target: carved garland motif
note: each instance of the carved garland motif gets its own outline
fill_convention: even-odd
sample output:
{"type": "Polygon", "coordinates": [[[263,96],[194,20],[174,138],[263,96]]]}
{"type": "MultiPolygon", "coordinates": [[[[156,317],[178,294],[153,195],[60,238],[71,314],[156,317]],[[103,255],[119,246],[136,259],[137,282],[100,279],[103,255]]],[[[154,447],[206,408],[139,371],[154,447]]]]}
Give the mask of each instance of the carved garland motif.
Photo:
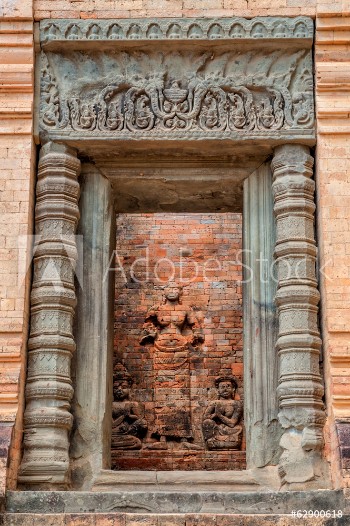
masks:
{"type": "Polygon", "coordinates": [[[257,19],[250,20],[242,18],[235,18],[223,20],[213,19],[194,19],[190,21],[185,21],[181,19],[163,20],[143,20],[93,21],[95,22],[77,20],[66,22],[58,20],[41,23],[41,39],[43,43],[55,40],[66,40],[70,41],[85,40],[153,40],[188,39],[260,39],[313,38],[313,24],[311,19],[303,17],[292,18],[268,17],[261,17],[257,19]]]}
{"type": "Polygon", "coordinates": [[[122,77],[100,91],[92,101],[75,96],[60,100],[55,78],[51,73],[47,58],[44,54],[44,65],[41,86],[42,101],[41,112],[42,127],[48,130],[55,128],[83,132],[112,132],[116,134],[121,132],[153,134],[175,132],[205,133],[240,132],[267,132],[288,129],[312,128],[314,121],[313,96],[312,91],[307,89],[293,97],[286,87],[269,86],[255,79],[247,79],[246,85],[236,85],[233,79],[222,78],[200,79],[187,83],[175,80],[170,83],[143,80],[137,85],[131,85],[122,77]]]}

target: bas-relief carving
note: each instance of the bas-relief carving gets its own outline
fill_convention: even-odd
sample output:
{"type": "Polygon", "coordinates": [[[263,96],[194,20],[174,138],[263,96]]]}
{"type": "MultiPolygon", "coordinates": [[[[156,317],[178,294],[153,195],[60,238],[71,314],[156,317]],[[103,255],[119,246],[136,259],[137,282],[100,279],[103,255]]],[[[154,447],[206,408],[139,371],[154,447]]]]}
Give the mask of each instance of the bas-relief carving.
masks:
{"type": "Polygon", "coordinates": [[[315,204],[314,200],[315,184],[313,178],[313,159],[309,153],[309,147],[298,145],[284,145],[276,148],[272,163],[273,177],[274,210],[276,219],[276,238],[275,257],[277,262],[278,284],[276,297],[279,319],[279,332],[276,347],[279,357],[280,374],[278,390],[279,404],[279,420],[284,431],[280,443],[282,453],[279,464],[279,471],[283,485],[295,488],[308,482],[314,483],[316,487],[327,487],[327,474],[322,460],[323,430],[325,419],[323,399],[324,389],[319,367],[321,342],[317,321],[319,297],[315,268],[316,258],[316,243],[314,235],[314,222],[315,204]],[[292,271],[287,273],[289,265],[292,271]]]}
{"type": "Polygon", "coordinates": [[[295,48],[272,50],[253,49],[232,51],[216,51],[209,48],[205,51],[188,50],[98,51],[64,51],[60,53],[42,53],[40,124],[42,136],[53,134],[65,136],[127,138],[137,137],[151,139],[194,138],[248,138],[269,136],[312,135],[314,123],[312,62],[311,50],[295,48]]]}
{"type": "Polygon", "coordinates": [[[90,21],[74,20],[65,21],[61,20],[40,21],[40,38],[42,45],[57,41],[101,41],[108,40],[126,41],[141,40],[197,40],[235,40],[242,41],[252,39],[271,39],[275,40],[296,39],[313,39],[313,24],[311,18],[301,17],[292,18],[272,17],[261,17],[252,19],[236,18],[218,19],[144,19],[122,20],[115,21],[107,20],[90,21]]]}
{"type": "Polygon", "coordinates": [[[142,439],[145,435],[148,427],[146,421],[143,416],[144,411],[142,406],[139,402],[130,400],[130,390],[133,384],[133,380],[131,376],[122,364],[118,363],[114,367],[113,392],[114,401],[112,405],[112,449],[141,449],[142,445],[142,439]]]}
{"type": "Polygon", "coordinates": [[[233,376],[221,376],[216,378],[215,385],[218,392],[216,400],[208,402],[201,419],[204,442],[195,443],[193,423],[191,417],[191,376],[190,367],[191,357],[199,352],[204,339],[203,330],[201,326],[201,312],[193,307],[181,304],[182,287],[171,281],[164,289],[163,302],[152,307],[147,313],[140,342],[143,346],[150,346],[153,373],[152,394],[154,417],[151,427],[145,419],[143,405],[136,401],[130,401],[130,389],[134,381],[123,365],[117,363],[114,370],[114,401],[112,411],[112,450],[140,450],[166,450],[171,446],[171,451],[184,450],[241,450],[242,430],[241,420],[243,415],[243,403],[235,398],[237,383],[233,376]]]}
{"type": "Polygon", "coordinates": [[[233,449],[238,450],[241,446],[243,429],[240,423],[243,413],[243,407],[242,402],[234,399],[237,387],[237,383],[233,376],[227,377],[224,376],[216,378],[215,383],[218,393],[218,399],[210,403],[204,413],[202,425],[203,435],[207,446],[209,450],[220,450],[233,449]]]}
{"type": "Polygon", "coordinates": [[[167,449],[167,440],[179,441],[183,447],[194,448],[191,418],[190,363],[191,354],[204,342],[204,335],[200,323],[199,312],[181,304],[182,288],[174,283],[169,283],[164,290],[164,302],[151,308],[147,314],[140,343],[144,345],[150,344],[153,346],[154,392],[155,422],[151,435],[157,437],[158,441],[146,445],[150,449],[167,449]]]}
{"type": "Polygon", "coordinates": [[[33,263],[34,267],[31,297],[31,320],[28,344],[28,365],[26,391],[26,407],[24,417],[24,452],[18,481],[23,484],[57,485],[63,488],[69,483],[69,432],[72,426],[73,418],[69,410],[73,392],[70,369],[72,353],[75,349],[72,325],[76,301],[74,283],[74,271],[77,258],[77,249],[74,235],[79,216],[78,202],[79,190],[78,176],[80,164],[74,151],[63,145],[49,143],[42,148],[38,168],[37,198],[35,214],[36,234],[40,233],[34,252],[33,263]]]}

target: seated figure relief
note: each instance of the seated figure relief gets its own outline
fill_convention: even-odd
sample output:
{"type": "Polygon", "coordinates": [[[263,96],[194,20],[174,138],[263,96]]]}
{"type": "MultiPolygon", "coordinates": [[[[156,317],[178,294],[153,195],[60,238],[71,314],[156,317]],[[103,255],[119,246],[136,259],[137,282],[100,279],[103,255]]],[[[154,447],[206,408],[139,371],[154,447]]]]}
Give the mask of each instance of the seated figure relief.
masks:
{"type": "Polygon", "coordinates": [[[242,440],[242,426],[239,424],[241,420],[243,412],[243,406],[241,401],[234,399],[237,387],[237,383],[233,376],[223,376],[216,378],[215,383],[218,393],[218,399],[211,402],[205,411],[203,416],[202,429],[207,448],[210,450],[217,450],[240,449],[242,440]]]}
{"type": "Polygon", "coordinates": [[[139,402],[130,400],[130,390],[133,384],[133,379],[123,365],[119,363],[114,368],[114,376],[113,393],[114,401],[112,405],[112,449],[141,449],[142,445],[141,440],[147,432],[147,423],[143,416],[143,407],[139,402]]]}

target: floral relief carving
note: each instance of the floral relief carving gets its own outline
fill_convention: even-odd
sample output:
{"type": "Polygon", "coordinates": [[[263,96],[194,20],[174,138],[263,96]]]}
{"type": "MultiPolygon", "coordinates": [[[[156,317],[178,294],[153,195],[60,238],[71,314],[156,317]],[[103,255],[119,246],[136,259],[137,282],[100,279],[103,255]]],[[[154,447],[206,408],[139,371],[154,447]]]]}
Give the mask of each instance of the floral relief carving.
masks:
{"type": "Polygon", "coordinates": [[[160,56],[151,52],[138,55],[131,52],[97,53],[73,52],[63,58],[77,68],[77,79],[69,84],[56,54],[43,54],[43,62],[41,89],[41,129],[48,131],[73,131],[83,135],[111,135],[117,137],[142,136],[146,134],[148,138],[186,136],[195,138],[220,136],[225,137],[247,134],[265,135],[284,130],[310,130],[314,123],[311,56],[307,50],[263,52],[255,49],[244,54],[226,52],[213,56],[207,52],[187,57],[181,52],[160,56]],[[109,83],[99,77],[89,84],[85,78],[91,61],[96,64],[97,69],[105,67],[105,63],[114,64],[116,73],[109,83]],[[255,61],[261,61],[262,72],[255,75],[246,72],[255,61]],[[143,73],[144,64],[148,64],[149,72],[143,73]],[[285,71],[280,64],[283,58],[286,62],[285,71]]]}

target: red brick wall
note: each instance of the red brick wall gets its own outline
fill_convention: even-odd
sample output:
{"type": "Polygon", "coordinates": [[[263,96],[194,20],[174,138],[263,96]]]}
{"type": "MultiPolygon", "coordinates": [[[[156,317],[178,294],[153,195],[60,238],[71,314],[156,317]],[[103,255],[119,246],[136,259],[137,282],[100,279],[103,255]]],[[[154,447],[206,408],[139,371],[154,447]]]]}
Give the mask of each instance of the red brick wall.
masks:
{"type": "MultiPolygon", "coordinates": [[[[135,381],[131,396],[145,405],[145,416],[151,428],[154,416],[152,351],[149,346],[142,346],[139,342],[145,317],[149,308],[162,302],[162,286],[171,278],[184,286],[181,304],[197,308],[202,312],[205,341],[198,354],[191,358],[191,393],[192,423],[195,443],[204,445],[201,429],[202,414],[209,400],[216,398],[215,377],[222,374],[232,374],[237,378],[239,386],[236,398],[243,396],[242,305],[241,272],[242,219],[240,214],[142,214],[128,215],[120,214],[117,219],[117,242],[115,320],[115,353],[117,360],[122,361],[135,381]]],[[[198,453],[188,462],[173,453],[158,469],[238,469],[244,467],[244,454],[223,452],[219,455],[208,451],[208,455],[198,453]]],[[[151,469],[155,465],[153,456],[143,450],[131,454],[123,463],[121,452],[118,452],[118,468],[138,468],[151,469]]],[[[153,452],[159,457],[166,456],[165,452],[153,452]]]]}
{"type": "Polygon", "coordinates": [[[302,15],[315,16],[317,9],[330,10],[338,12],[345,8],[340,4],[348,1],[346,0],[305,0],[34,0],[34,11],[36,21],[45,18],[80,18],[84,19],[105,18],[141,18],[164,17],[224,17],[241,16],[249,18],[256,16],[297,16],[302,15]]]}

